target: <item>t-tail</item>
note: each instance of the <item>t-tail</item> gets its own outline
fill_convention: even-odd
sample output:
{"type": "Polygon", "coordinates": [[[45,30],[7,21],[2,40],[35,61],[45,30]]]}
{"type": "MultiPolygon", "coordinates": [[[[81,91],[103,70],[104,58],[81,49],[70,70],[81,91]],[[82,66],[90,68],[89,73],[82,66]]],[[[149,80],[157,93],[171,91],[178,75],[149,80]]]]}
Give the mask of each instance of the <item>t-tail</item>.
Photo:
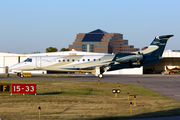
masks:
{"type": "Polygon", "coordinates": [[[170,37],[175,36],[173,35],[165,35],[161,36],[156,36],[154,40],[152,42],[147,48],[142,50],[138,52],[133,52],[137,54],[143,55],[143,60],[141,60],[141,66],[143,66],[155,63],[160,62],[160,60],[164,51],[167,41],[170,37]]]}
{"type": "Polygon", "coordinates": [[[170,70],[169,69],[166,65],[166,70],[170,70]]]}
{"type": "Polygon", "coordinates": [[[165,48],[167,41],[170,37],[175,36],[173,35],[164,35],[162,36],[156,36],[155,38],[147,49],[146,52],[142,52],[145,54],[153,56],[162,57],[163,52],[165,48]]]}

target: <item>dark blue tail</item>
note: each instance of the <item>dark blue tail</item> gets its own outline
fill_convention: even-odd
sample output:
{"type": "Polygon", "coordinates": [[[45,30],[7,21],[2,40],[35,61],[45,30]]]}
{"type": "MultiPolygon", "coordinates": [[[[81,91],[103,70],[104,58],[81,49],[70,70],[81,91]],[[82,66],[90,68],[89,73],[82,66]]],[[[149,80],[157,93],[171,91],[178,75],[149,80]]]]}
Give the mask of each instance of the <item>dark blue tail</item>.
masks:
{"type": "Polygon", "coordinates": [[[154,45],[158,47],[157,49],[147,54],[153,56],[161,57],[165,48],[167,41],[170,37],[175,36],[173,35],[164,35],[162,36],[156,36],[152,43],[151,42],[150,46],[154,46],[154,45]]]}

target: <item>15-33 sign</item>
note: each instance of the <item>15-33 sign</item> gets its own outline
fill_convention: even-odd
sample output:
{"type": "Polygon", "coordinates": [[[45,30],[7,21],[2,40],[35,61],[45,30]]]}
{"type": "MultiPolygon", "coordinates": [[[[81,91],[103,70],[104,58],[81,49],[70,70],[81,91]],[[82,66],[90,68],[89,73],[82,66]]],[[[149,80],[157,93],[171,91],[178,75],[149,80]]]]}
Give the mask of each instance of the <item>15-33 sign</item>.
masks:
{"type": "Polygon", "coordinates": [[[36,84],[11,84],[11,93],[36,93],[36,84]]]}

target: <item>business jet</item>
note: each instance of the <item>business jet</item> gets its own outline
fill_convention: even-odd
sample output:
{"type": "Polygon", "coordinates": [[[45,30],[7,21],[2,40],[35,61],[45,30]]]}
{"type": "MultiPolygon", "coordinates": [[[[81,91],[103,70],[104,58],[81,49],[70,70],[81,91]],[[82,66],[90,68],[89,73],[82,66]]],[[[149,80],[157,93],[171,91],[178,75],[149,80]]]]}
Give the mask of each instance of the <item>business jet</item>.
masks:
{"type": "Polygon", "coordinates": [[[155,38],[149,46],[145,49],[140,51],[129,53],[108,54],[104,54],[84,55],[62,55],[36,56],[32,56],[28,58],[24,61],[14,65],[10,67],[10,70],[17,70],[21,71],[21,77],[23,77],[23,71],[40,70],[56,71],[77,72],[90,72],[96,76],[100,77],[98,78],[103,78],[103,73],[107,71],[120,70],[118,69],[129,68],[136,68],[147,65],[159,62],[161,58],[168,39],[174,35],[164,35],[162,36],[156,36],[155,38]]]}

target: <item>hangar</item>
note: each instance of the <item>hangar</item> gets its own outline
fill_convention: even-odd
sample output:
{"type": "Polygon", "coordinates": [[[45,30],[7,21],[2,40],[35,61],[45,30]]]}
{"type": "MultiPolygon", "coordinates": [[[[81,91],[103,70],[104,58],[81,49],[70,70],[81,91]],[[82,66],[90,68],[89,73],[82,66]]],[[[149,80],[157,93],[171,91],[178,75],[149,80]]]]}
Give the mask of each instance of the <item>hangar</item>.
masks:
{"type": "Polygon", "coordinates": [[[24,61],[29,55],[23,54],[8,53],[6,53],[0,52],[0,73],[8,73],[9,71],[8,72],[8,67],[9,67],[17,63],[24,61]]]}
{"type": "MultiPolygon", "coordinates": [[[[103,73],[106,74],[140,74],[138,75],[149,73],[160,73],[165,70],[166,70],[165,66],[168,66],[169,68],[178,67],[180,66],[180,52],[178,51],[173,51],[167,50],[169,51],[164,51],[161,61],[157,63],[153,64],[138,68],[123,69],[109,72],[103,73]]],[[[13,73],[13,71],[9,71],[8,68],[9,67],[15,64],[23,61],[29,57],[32,56],[42,56],[47,55],[45,56],[52,55],[79,55],[90,54],[88,55],[95,54],[101,54],[101,53],[83,52],[79,51],[75,51],[71,50],[73,51],[59,52],[47,53],[29,54],[24,54],[8,53],[4,53],[0,52],[0,73],[13,73]]],[[[32,73],[45,74],[47,74],[47,71],[42,71],[35,70],[37,71],[32,71],[32,73]]]]}
{"type": "Polygon", "coordinates": [[[166,66],[168,66],[170,68],[178,67],[179,69],[180,65],[180,51],[174,51],[176,50],[170,51],[172,50],[166,50],[168,51],[164,51],[162,57],[161,61],[157,63],[149,65],[143,67],[143,74],[148,73],[154,73],[154,74],[156,73],[160,73],[164,71],[165,69],[166,71],[166,66]]]}

